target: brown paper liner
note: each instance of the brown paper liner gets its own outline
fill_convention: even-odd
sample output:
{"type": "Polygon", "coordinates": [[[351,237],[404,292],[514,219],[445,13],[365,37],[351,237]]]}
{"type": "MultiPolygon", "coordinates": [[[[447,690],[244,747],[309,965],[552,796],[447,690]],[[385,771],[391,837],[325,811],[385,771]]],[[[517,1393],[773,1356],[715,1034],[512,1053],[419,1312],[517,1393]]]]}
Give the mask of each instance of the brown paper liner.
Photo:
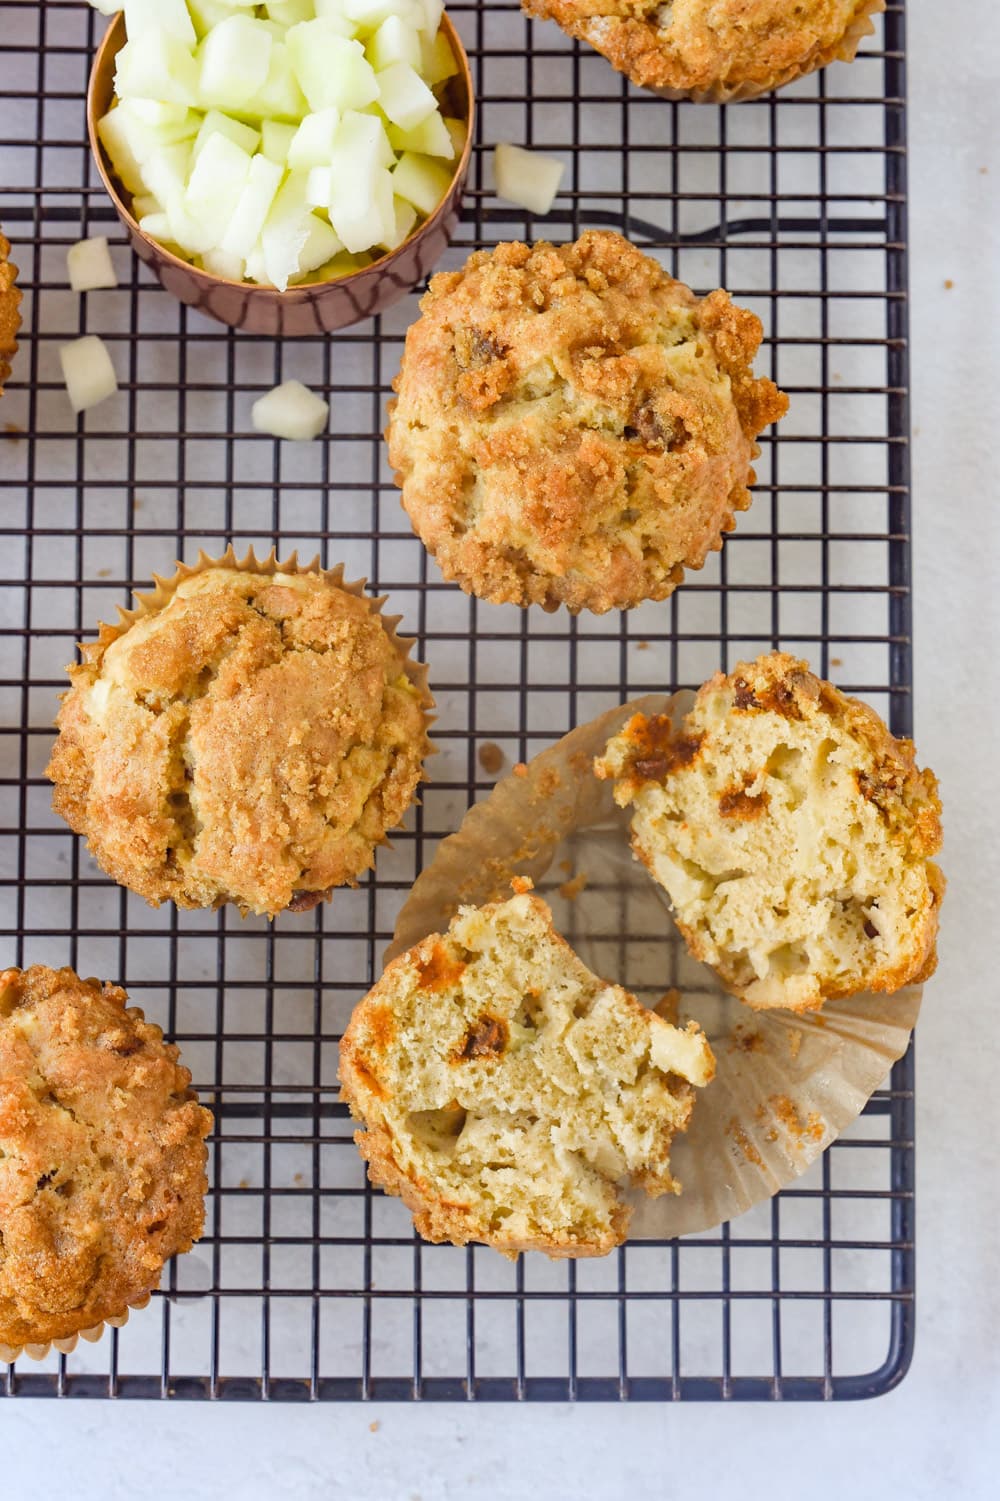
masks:
{"type": "MultiPolygon", "coordinates": [[[[696,103],[724,104],[758,98],[823,68],[835,61],[853,62],[861,42],[874,31],[873,16],[884,12],[887,0],[863,0],[859,10],[841,37],[813,57],[807,66],[793,65],[776,73],[765,82],[748,81],[729,87],[720,82],[705,90],[687,90],[639,84],[645,91],[671,101],[690,101],[696,103]]],[[[607,56],[597,42],[585,37],[590,45],[603,55],[607,56]]]]}
{"type": "MultiPolygon", "coordinates": [[[[168,578],[153,573],[154,588],[149,592],[132,591],[136,603],[133,608],[117,607],[119,620],[114,624],[99,621],[96,641],[77,644],[82,656],[89,661],[104,653],[113,641],[121,637],[139,620],[162,611],[184,581],[210,569],[226,569],[261,576],[293,575],[309,573],[319,574],[332,585],[363,600],[372,614],[378,615],[391,643],[397,648],[404,672],[419,693],[426,728],[433,724],[435,702],[429,688],[427,665],[411,657],[416,638],[400,636],[396,630],[403,616],[387,616],[382,613],[389,596],[368,597],[364,592],[366,580],[345,581],[343,563],[327,570],[321,567],[319,553],[307,564],[299,564],[297,550],[282,563],[274,546],[265,558],[258,559],[251,545],[243,558],[238,558],[231,543],[220,557],[213,557],[200,549],[196,562],[190,565],[177,560],[175,574],[168,578]]],[[[285,910],[301,912],[309,910],[332,895],[332,890],[324,892],[305,892],[285,910]]],[[[439,752],[433,741],[429,740],[425,759],[439,752]]],[[[372,848],[391,847],[389,836],[385,835],[372,848]]],[[[420,782],[431,780],[423,767],[420,782]]],[[[420,799],[414,795],[413,804],[419,804],[420,799]]]]}
{"type": "Polygon", "coordinates": [[[669,913],[665,894],[630,852],[627,816],[614,805],[611,783],[595,779],[591,761],[634,713],[670,714],[677,725],[693,700],[688,692],[672,697],[650,696],[617,708],[575,730],[502,782],[467,814],[459,830],[443,842],[400,912],[386,962],[428,935],[443,931],[459,906],[503,899],[514,875],[529,876],[553,910],[555,924],[590,968],[653,1004],[675,985],[680,990],[679,1021],[694,1018],[703,1026],[717,1059],[717,1078],[697,1095],[690,1129],[673,1143],[671,1168],[683,1185],[682,1194],[652,1200],[635,1191],[631,1238],[666,1238],[713,1229],[794,1182],[852,1122],[906,1048],[919,1010],[922,987],[910,987],[891,996],[866,994],[826,1004],[821,1013],[754,1012],[723,990],[711,970],[690,958],[669,913]]]}
{"type": "Polygon", "coordinates": [[[107,1327],[120,1328],[126,1325],[132,1311],[140,1311],[149,1305],[151,1293],[132,1302],[121,1314],[110,1316],[93,1326],[80,1330],[69,1336],[40,1343],[26,1343],[17,1347],[0,1343],[0,1362],[12,1362],[25,1355],[34,1360],[42,1360],[53,1350],[65,1355],[72,1353],[81,1339],[94,1344],[101,1339],[107,1327]]]}
{"type": "Polygon", "coordinates": [[[0,396],[2,396],[4,385],[11,373],[11,361],[18,348],[16,336],[21,325],[20,307],[22,295],[16,284],[18,269],[9,259],[11,245],[0,231],[0,396]]]}

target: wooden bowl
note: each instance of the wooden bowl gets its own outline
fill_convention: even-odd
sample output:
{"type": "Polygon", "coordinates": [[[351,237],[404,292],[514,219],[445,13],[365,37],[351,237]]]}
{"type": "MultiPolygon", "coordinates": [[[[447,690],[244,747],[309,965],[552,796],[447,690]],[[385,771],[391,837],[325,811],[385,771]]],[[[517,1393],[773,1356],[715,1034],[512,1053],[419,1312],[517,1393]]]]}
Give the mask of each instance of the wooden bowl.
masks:
{"type": "Polygon", "coordinates": [[[259,335],[312,335],[334,331],[384,311],[421,283],[440,260],[458,221],[469,166],[475,122],[475,106],[471,73],[464,46],[447,16],[441,21],[460,71],[450,82],[452,112],[468,124],[465,144],[446,195],[430,217],[420,223],[401,245],[361,270],[333,279],[280,290],[247,282],[232,281],[200,269],[166,249],[142,231],[131,211],[131,196],[117,179],[97,132],[98,122],[111,107],[117,55],[126,40],[124,14],[116,15],[97,50],[88,86],[87,117],[90,143],[100,175],[138,256],[148,264],[165,288],[183,302],[232,327],[259,335]]]}

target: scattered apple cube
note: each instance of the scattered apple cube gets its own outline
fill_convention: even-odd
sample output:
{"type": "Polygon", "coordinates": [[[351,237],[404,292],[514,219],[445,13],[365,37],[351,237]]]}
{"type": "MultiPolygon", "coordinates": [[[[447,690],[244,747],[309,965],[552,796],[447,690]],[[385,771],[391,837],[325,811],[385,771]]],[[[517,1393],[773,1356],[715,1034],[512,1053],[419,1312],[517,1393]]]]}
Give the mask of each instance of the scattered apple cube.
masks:
{"type": "Polygon", "coordinates": [[[514,145],[501,143],[494,150],[494,170],[497,195],[539,216],[549,214],[566,166],[559,160],[514,145]]]}
{"type": "Polygon", "coordinates": [[[283,383],[253,403],[251,415],[253,426],[259,432],[293,441],[314,440],[326,427],[329,417],[329,403],[298,381],[291,380],[283,383]]]}
{"type": "Polygon", "coordinates": [[[81,293],[93,290],[113,288],[119,286],[111,259],[107,237],[98,236],[82,240],[71,246],[67,253],[67,265],[69,281],[72,291],[81,293]]]}
{"type": "Polygon", "coordinates": [[[248,15],[232,14],[209,31],[199,47],[200,74],[198,86],[198,98],[202,107],[237,111],[264,86],[267,79],[273,40],[266,27],[248,15]]]}
{"type": "Polygon", "coordinates": [[[118,385],[113,365],[106,345],[98,336],[88,335],[60,346],[58,352],[64,380],[73,410],[77,413],[90,409],[116,393],[118,385]]]}
{"type": "Polygon", "coordinates": [[[427,216],[432,214],[447,192],[453,176],[436,161],[429,157],[410,152],[404,152],[392,173],[393,191],[427,216]]]}

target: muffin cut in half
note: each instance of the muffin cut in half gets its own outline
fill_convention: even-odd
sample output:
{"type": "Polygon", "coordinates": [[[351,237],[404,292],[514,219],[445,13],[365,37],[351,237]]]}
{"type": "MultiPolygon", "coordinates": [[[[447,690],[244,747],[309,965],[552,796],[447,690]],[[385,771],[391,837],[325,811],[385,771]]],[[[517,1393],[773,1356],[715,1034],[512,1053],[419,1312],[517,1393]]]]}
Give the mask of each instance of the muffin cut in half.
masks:
{"type": "Polygon", "coordinates": [[[68,669],[72,684],[58,716],[59,735],[46,773],[55,784],[54,804],[110,876],[155,905],[168,898],[183,907],[216,907],[228,902],[258,914],[307,909],[372,866],[374,849],[411,806],[429,747],[426,676],[379,607],[336,573],[237,559],[230,553],[221,563],[182,572],[117,626],[102,625],[97,642],[82,648],[84,662],[68,669]]]}
{"type": "Polygon", "coordinates": [[[633,1184],[653,1196],[681,1190],[669,1169],[672,1136],[687,1127],[696,1086],[710,1082],[715,1062],[705,1037],[693,1022],[683,1031],[647,1010],[627,992],[594,976],[553,928],[551,913],[526,882],[514,882],[518,893],[506,902],[460,910],[444,936],[432,935],[391,963],[374,989],[357,1007],[340,1046],[342,1096],[366,1128],[355,1135],[373,1182],[404,1199],[420,1234],[431,1241],[484,1242],[508,1255],[535,1248],[555,1257],[603,1255],[626,1238],[631,1210],[622,1188],[633,1184]]]}
{"type": "Polygon", "coordinates": [[[944,879],[930,858],[941,847],[940,806],[934,775],[916,767],[912,742],[895,739],[871,708],[815,676],[804,662],[776,652],[706,682],[678,730],[667,717],[634,716],[595,765],[598,776],[614,778],[617,803],[632,807],[633,848],[665,890],[692,955],[712,966],[729,989],[754,1007],[806,1010],[861,991],[891,991],[929,977],[936,964],[935,944],[944,879]]]}
{"type": "Polygon", "coordinates": [[[2,396],[4,385],[11,373],[11,362],[18,348],[16,337],[21,323],[20,309],[21,294],[16,284],[18,269],[9,259],[11,248],[7,239],[0,231],[0,396],[2,396]]]}
{"type": "Polygon", "coordinates": [[[768,380],[755,378],[750,367],[763,335],[759,319],[718,290],[701,299],[617,233],[590,230],[570,245],[508,243],[472,254],[463,270],[434,276],[417,321],[409,328],[388,429],[389,455],[412,526],[450,580],[489,602],[604,612],[671,595],[687,568],[699,568],[734,524],[734,512],[749,507],[757,435],[787,410],[787,398],[768,380]]]}
{"type": "Polygon", "coordinates": [[[885,10],[885,0],[727,0],[575,0],[522,0],[523,9],[537,19],[552,19],[571,36],[590,44],[635,84],[672,99],[689,98],[706,103],[755,98],[838,60],[852,62],[862,39],[873,31],[872,16],[885,10]]]}
{"type": "Polygon", "coordinates": [[[71,1338],[146,1302],[169,1258],[190,1248],[203,1230],[207,1136],[213,1122],[210,1113],[199,1105],[177,1051],[116,986],[79,978],[72,970],[38,967],[0,972],[0,1345],[8,1350],[71,1338]]]}

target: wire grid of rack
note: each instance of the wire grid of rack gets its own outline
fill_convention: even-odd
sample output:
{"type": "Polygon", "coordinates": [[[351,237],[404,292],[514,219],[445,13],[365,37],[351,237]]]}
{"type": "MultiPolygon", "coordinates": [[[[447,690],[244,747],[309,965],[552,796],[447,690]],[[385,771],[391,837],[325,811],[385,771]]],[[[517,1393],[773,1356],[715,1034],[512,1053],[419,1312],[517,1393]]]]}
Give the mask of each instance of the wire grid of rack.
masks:
{"type": "Polygon", "coordinates": [[[521,16],[512,0],[450,7],[470,52],[482,115],[465,214],[445,265],[505,237],[571,239],[589,224],[618,227],[701,291],[721,284],[762,315],[767,335],[760,362],[792,396],[790,416],[764,440],[753,507],[723,548],[668,601],[621,615],[576,618],[478,604],[444,582],[405,524],[380,441],[386,395],[416,300],[334,337],[270,343],[236,335],[175,304],[130,254],[86,152],[83,93],[101,19],[78,0],[0,0],[0,220],[13,244],[25,295],[23,344],[0,413],[0,527],[4,549],[0,689],[0,961],[64,964],[120,981],[177,1042],[215,1116],[206,1238],[169,1270],[150,1308],[96,1346],[7,1368],[3,1394],[260,1399],[616,1399],[861,1397],[884,1391],[906,1372],[913,1335],[913,1071],[911,1051],[849,1132],[792,1188],[732,1224],[682,1242],[634,1242],[603,1261],[573,1265],[420,1244],[401,1205],[368,1189],[335,1084],[337,1041],[353,1004],[377,976],[398,907],[437,843],[494,781],[479,758],[488,741],[512,764],[625,696],[696,684],[717,667],[780,644],[870,700],[901,734],[911,731],[903,4],[892,3],[853,67],[836,66],[772,97],[726,109],[664,102],[629,88],[598,55],[521,16]],[[159,570],[230,542],[322,554],[390,595],[429,664],[440,711],[433,785],[370,879],[316,911],[266,923],[222,913],[156,911],[109,883],[51,812],[43,771],[72,644],[159,570]],[[545,222],[528,220],[492,195],[489,145],[504,138],[549,150],[567,161],[563,190],[545,222]],[[259,392],[292,375],[330,395],[330,436],[312,445],[283,445],[251,433],[248,406],[259,392]],[[60,387],[57,346],[86,331],[106,338],[121,381],[121,395],[77,422],[60,387]],[[121,287],[79,299],[66,289],[65,246],[93,232],[111,234],[121,287]]]}

